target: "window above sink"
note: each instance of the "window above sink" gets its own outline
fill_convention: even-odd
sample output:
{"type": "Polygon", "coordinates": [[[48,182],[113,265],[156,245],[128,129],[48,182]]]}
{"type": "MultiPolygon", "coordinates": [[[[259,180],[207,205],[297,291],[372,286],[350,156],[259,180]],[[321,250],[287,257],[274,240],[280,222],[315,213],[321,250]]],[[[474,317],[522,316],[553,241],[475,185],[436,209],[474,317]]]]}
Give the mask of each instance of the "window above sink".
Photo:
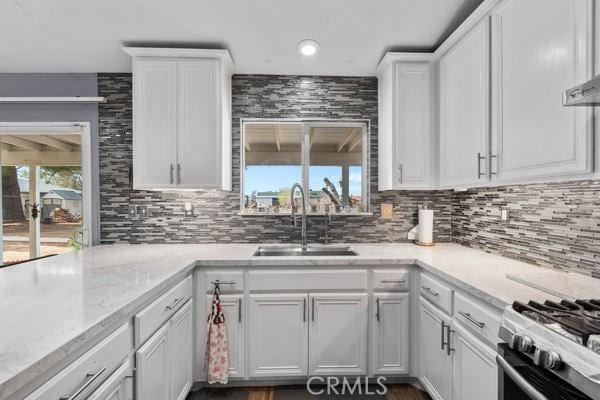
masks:
{"type": "MultiPolygon", "coordinates": [[[[242,159],[241,178],[242,182],[241,211],[242,215],[288,215],[291,211],[290,187],[296,182],[300,182],[307,196],[307,213],[312,214],[336,213],[343,214],[367,213],[369,209],[368,176],[368,121],[326,120],[301,120],[283,119],[273,120],[253,119],[242,121],[242,133],[241,137],[242,159]]],[[[293,200],[300,202],[299,191],[293,200]]]]}

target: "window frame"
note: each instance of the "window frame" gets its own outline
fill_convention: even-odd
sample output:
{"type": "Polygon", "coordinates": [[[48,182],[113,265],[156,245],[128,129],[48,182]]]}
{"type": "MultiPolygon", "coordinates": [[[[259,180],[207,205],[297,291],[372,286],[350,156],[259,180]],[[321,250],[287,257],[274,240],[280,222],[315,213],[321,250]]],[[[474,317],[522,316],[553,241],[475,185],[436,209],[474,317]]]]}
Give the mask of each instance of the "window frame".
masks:
{"type": "MultiPolygon", "coordinates": [[[[245,213],[244,202],[245,180],[244,181],[245,169],[245,148],[246,126],[253,124],[263,124],[267,123],[280,124],[301,124],[301,159],[302,175],[301,184],[305,194],[309,194],[310,144],[310,137],[309,133],[311,128],[333,127],[352,127],[361,129],[362,141],[361,170],[361,193],[363,212],[348,212],[344,211],[342,214],[350,215],[355,214],[370,214],[371,210],[370,199],[370,120],[366,119],[313,119],[291,118],[240,118],[240,215],[263,216],[270,216],[285,215],[287,214],[263,213],[245,213]]],[[[307,213],[314,215],[323,214],[323,212],[310,212],[309,195],[304,200],[307,213]]]]}

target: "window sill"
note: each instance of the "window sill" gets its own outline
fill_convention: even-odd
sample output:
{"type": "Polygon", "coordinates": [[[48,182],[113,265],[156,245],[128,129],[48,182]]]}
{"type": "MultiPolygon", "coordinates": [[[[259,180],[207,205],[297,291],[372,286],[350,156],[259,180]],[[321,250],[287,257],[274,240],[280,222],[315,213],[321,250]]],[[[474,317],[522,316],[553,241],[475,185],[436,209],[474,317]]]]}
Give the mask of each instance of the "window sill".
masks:
{"type": "MultiPolygon", "coordinates": [[[[243,217],[291,217],[291,213],[254,213],[240,212],[236,215],[243,217]]],[[[329,213],[332,218],[340,217],[357,216],[371,216],[375,215],[371,212],[340,212],[338,213],[329,213]]],[[[327,214],[324,212],[309,212],[306,217],[323,217],[327,214]]],[[[295,215],[300,216],[303,214],[300,212],[295,215]]]]}

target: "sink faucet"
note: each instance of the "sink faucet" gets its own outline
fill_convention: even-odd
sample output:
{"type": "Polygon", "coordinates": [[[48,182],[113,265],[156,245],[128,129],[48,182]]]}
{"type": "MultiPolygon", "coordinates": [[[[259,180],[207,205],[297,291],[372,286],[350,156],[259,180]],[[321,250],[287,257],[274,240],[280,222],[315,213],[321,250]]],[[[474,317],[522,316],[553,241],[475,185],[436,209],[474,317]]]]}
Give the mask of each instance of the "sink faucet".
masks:
{"type": "Polygon", "coordinates": [[[292,222],[292,226],[296,226],[296,213],[298,206],[294,201],[294,193],[296,189],[299,189],[301,194],[303,207],[302,212],[302,232],[301,245],[303,250],[307,250],[307,239],[306,216],[306,205],[304,192],[302,186],[298,183],[294,183],[291,187],[290,192],[292,208],[292,214],[291,212],[292,222]]]}
{"type": "Polygon", "coordinates": [[[333,239],[329,234],[329,227],[331,223],[331,215],[328,211],[325,214],[325,226],[324,235],[320,238],[326,246],[330,243],[328,242],[333,239]]]}

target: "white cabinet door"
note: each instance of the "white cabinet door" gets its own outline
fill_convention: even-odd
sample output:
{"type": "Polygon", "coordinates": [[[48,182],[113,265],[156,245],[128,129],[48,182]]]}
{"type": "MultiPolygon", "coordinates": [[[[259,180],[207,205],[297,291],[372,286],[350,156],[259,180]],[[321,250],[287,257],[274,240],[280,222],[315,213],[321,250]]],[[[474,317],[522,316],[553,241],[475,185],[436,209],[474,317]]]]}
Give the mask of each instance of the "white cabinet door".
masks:
{"type": "Polygon", "coordinates": [[[394,145],[395,151],[395,188],[432,187],[431,176],[431,149],[430,145],[431,127],[430,100],[430,64],[422,62],[407,62],[395,64],[394,101],[394,135],[395,141],[394,145]]]}
{"type": "Polygon", "coordinates": [[[134,188],[139,189],[167,188],[174,186],[177,160],[177,65],[176,61],[160,59],[141,59],[134,62],[133,103],[133,180],[134,188]]]}
{"type": "Polygon", "coordinates": [[[89,400],[133,400],[132,379],[132,369],[130,360],[126,360],[123,364],[104,381],[100,387],[93,392],[90,396],[85,399],[89,400]]]}
{"type": "MultiPolygon", "coordinates": [[[[228,351],[229,373],[229,378],[245,378],[244,337],[245,327],[244,322],[246,319],[243,303],[243,295],[220,295],[221,306],[225,317],[225,322],[227,329],[228,351]]],[[[207,313],[203,321],[206,321],[209,314],[212,301],[212,296],[207,294],[206,299],[207,313]]]]}
{"type": "Polygon", "coordinates": [[[372,346],[373,374],[389,375],[394,374],[409,374],[409,330],[410,318],[409,305],[410,293],[374,293],[372,316],[373,325],[372,346]]]}
{"type": "Polygon", "coordinates": [[[489,90],[489,51],[490,29],[489,18],[485,18],[442,57],[439,64],[440,82],[440,185],[448,187],[486,183],[489,178],[489,117],[490,113],[489,90]]]}
{"type": "Polygon", "coordinates": [[[249,377],[301,377],[307,375],[308,352],[308,326],[307,294],[250,294],[249,299],[249,335],[248,339],[249,377]]]}
{"type": "MultiPolygon", "coordinates": [[[[169,324],[167,323],[156,332],[136,353],[136,396],[138,399],[151,400],[160,400],[171,399],[171,393],[170,362],[171,362],[169,341],[170,337],[169,332],[169,324]]],[[[189,351],[191,354],[191,346],[189,351]]]]}
{"type": "Polygon", "coordinates": [[[449,329],[450,319],[421,297],[420,302],[420,330],[421,358],[421,381],[431,396],[436,400],[451,400],[452,391],[452,357],[447,354],[447,348],[442,344],[446,342],[446,330],[449,329]],[[443,322],[447,328],[441,327],[443,322]]]}
{"type": "Polygon", "coordinates": [[[498,386],[497,388],[498,375],[497,366],[495,358],[495,352],[489,347],[469,333],[465,328],[461,327],[459,323],[455,323],[453,327],[454,331],[454,337],[453,344],[454,348],[453,371],[453,389],[454,399],[467,400],[496,400],[498,397],[498,386]]]}
{"type": "Polygon", "coordinates": [[[177,171],[176,175],[178,188],[218,188],[220,184],[220,150],[219,119],[218,100],[221,94],[217,93],[218,79],[218,61],[209,59],[178,61],[177,67],[178,77],[178,152],[177,171]]]}
{"type": "Polygon", "coordinates": [[[186,397],[193,383],[192,369],[193,359],[193,332],[192,301],[190,300],[173,316],[169,322],[170,374],[171,400],[184,400],[186,397]]]}
{"type": "Polygon", "coordinates": [[[492,110],[492,151],[497,154],[497,178],[499,182],[510,182],[535,178],[576,174],[590,171],[592,164],[592,134],[591,107],[562,107],[561,94],[565,89],[583,82],[592,75],[592,52],[590,48],[592,27],[591,16],[592,2],[588,0],[508,0],[501,3],[492,13],[492,72],[493,87],[492,110]]]}
{"type": "Polygon", "coordinates": [[[324,293],[310,295],[311,309],[311,314],[309,350],[310,375],[363,375],[367,373],[367,293],[362,293],[324,293]]]}

